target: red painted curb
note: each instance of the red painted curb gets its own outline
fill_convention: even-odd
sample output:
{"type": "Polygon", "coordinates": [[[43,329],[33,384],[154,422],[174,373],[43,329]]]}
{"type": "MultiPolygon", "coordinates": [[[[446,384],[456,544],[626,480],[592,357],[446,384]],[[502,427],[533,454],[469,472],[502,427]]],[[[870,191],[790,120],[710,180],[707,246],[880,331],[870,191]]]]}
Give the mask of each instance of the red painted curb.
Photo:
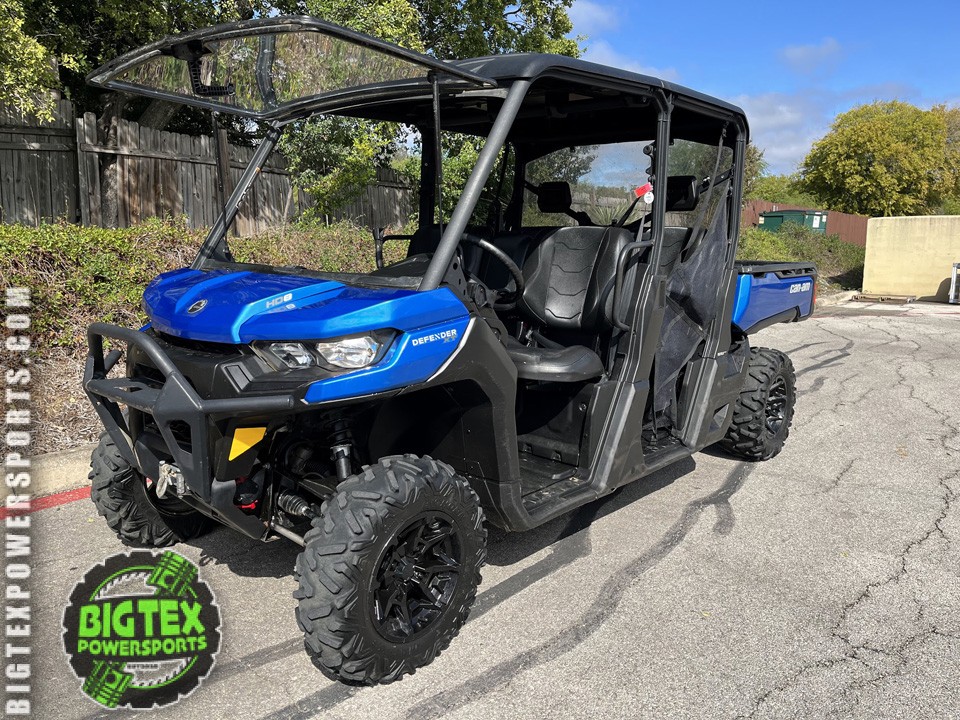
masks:
{"type": "Polygon", "coordinates": [[[0,519],[27,514],[54,507],[90,497],[90,486],[85,486],[80,488],[33,499],[28,508],[16,508],[0,507],[0,519]]]}

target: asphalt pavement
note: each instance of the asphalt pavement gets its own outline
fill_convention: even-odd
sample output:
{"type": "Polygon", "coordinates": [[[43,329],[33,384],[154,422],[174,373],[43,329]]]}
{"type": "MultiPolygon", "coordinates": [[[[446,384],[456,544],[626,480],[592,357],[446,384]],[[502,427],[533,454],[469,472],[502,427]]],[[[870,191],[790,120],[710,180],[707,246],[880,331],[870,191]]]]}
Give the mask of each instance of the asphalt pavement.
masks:
{"type": "MultiPolygon", "coordinates": [[[[179,704],[150,716],[182,720],[220,718],[468,719],[567,718],[960,718],[960,409],[960,308],[943,305],[851,305],[829,308],[808,322],[771,328],[755,336],[754,343],[788,351],[797,369],[799,397],[794,425],[783,453],[771,461],[751,465],[706,451],[527,534],[491,533],[488,559],[474,612],[458,638],[434,663],[392,686],[357,688],[329,682],[308,661],[294,617],[292,567],[298,549],[285,541],[257,544],[223,529],[176,549],[198,562],[222,609],[224,645],[204,686],[179,704]]],[[[82,694],[62,651],[60,623],[66,596],[88,567],[123,548],[86,499],[35,513],[37,594],[34,623],[38,716],[60,719],[133,716],[123,712],[103,712],[82,694]]]]}

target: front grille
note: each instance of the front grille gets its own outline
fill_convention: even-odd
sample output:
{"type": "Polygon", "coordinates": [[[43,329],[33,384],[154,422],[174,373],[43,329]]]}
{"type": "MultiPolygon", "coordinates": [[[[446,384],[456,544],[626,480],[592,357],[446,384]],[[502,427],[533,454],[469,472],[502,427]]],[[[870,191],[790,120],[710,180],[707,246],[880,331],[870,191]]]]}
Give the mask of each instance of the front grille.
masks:
{"type": "Polygon", "coordinates": [[[163,346],[172,346],[177,348],[181,348],[212,356],[234,355],[240,351],[240,346],[227,343],[210,342],[181,338],[157,331],[151,330],[150,332],[158,341],[163,346]]]}
{"type": "MultiPolygon", "coordinates": [[[[189,453],[192,448],[192,438],[189,424],[183,421],[173,421],[170,425],[170,430],[181,449],[189,453]]],[[[148,414],[144,414],[142,421],[142,433],[149,434],[155,435],[158,439],[162,437],[157,423],[154,417],[148,414]]]]}
{"type": "MultiPolygon", "coordinates": [[[[222,368],[230,363],[240,363],[249,358],[237,345],[186,340],[151,330],[150,334],[163,352],[197,393],[203,398],[232,396],[236,391],[222,368]]],[[[164,384],[165,378],[146,353],[138,348],[130,347],[128,362],[131,376],[158,387],[164,384]]]]}
{"type": "Polygon", "coordinates": [[[152,386],[159,388],[164,384],[165,380],[163,373],[154,367],[138,363],[134,367],[131,376],[135,379],[143,381],[152,386]]]}

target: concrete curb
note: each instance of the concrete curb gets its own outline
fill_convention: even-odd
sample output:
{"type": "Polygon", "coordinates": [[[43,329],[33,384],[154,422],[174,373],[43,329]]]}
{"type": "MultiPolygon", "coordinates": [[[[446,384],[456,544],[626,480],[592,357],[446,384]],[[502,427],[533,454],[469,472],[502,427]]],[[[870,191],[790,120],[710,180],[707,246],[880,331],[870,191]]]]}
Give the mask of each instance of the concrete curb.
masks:
{"type": "MultiPolygon", "coordinates": [[[[81,487],[89,482],[88,477],[91,454],[96,445],[90,444],[70,450],[39,455],[31,458],[32,481],[30,491],[32,497],[39,497],[81,487]]],[[[11,490],[4,486],[3,493],[3,505],[11,490]]]]}
{"type": "Polygon", "coordinates": [[[853,290],[851,291],[845,291],[825,296],[818,297],[816,301],[816,308],[821,308],[845,303],[851,300],[861,292],[858,290],[853,290]]]}

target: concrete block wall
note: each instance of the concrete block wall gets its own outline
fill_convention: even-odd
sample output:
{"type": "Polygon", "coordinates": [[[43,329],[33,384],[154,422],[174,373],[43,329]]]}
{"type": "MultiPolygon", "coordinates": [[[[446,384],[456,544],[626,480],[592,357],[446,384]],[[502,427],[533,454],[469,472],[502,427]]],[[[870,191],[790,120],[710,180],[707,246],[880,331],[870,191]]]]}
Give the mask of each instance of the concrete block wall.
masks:
{"type": "Polygon", "coordinates": [[[947,302],[953,263],[960,262],[960,216],[921,216],[914,217],[872,218],[868,222],[863,287],[864,294],[916,296],[918,300],[947,302]]]}

